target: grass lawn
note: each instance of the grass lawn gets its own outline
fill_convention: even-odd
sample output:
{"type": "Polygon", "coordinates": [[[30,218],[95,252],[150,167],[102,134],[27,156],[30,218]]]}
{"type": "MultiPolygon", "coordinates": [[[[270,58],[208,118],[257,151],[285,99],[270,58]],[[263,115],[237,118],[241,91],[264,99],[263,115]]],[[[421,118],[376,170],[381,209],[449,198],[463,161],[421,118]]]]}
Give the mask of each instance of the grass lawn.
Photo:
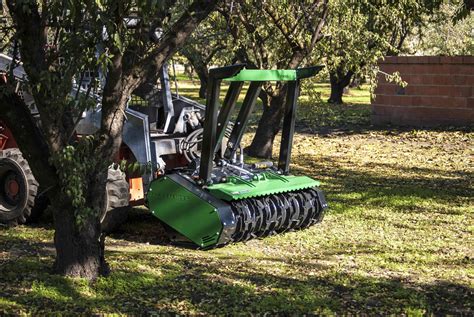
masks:
{"type": "MultiPolygon", "coordinates": [[[[178,248],[167,244],[160,224],[141,208],[134,209],[128,223],[107,240],[107,257],[112,269],[111,277],[101,279],[90,285],[83,281],[59,277],[49,272],[54,259],[53,232],[49,223],[11,228],[0,227],[0,314],[105,313],[150,315],[159,313],[182,314],[295,314],[311,313],[324,314],[347,313],[394,314],[474,314],[473,288],[474,284],[474,232],[473,177],[474,133],[469,131],[377,130],[369,126],[368,91],[354,89],[346,99],[350,104],[342,106],[318,106],[303,100],[300,106],[298,128],[293,149],[293,172],[307,174],[321,181],[331,208],[322,223],[303,231],[291,232],[261,240],[255,240],[205,252],[178,248]]],[[[195,98],[197,90],[188,83],[189,90],[182,93],[195,98]]],[[[319,85],[323,98],[327,92],[327,86],[319,85]]],[[[252,135],[248,133],[245,141],[249,142],[252,135]]]]}

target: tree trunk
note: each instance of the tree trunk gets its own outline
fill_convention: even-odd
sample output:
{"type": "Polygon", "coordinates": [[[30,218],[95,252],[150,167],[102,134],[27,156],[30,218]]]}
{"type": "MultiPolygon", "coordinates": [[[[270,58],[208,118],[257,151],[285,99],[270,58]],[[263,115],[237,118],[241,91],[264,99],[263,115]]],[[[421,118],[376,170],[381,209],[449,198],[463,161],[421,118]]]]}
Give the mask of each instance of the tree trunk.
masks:
{"type": "MultiPolygon", "coordinates": [[[[200,82],[199,94],[199,98],[205,99],[206,98],[207,90],[207,75],[203,75],[201,75],[197,70],[196,72],[198,75],[200,82]]],[[[207,74],[207,70],[206,69],[206,74],[207,74]]]]}
{"type": "Polygon", "coordinates": [[[267,93],[262,89],[259,94],[259,99],[262,101],[263,111],[265,111],[265,109],[269,107],[269,97],[267,93]]]}
{"type": "Polygon", "coordinates": [[[89,171],[89,176],[86,176],[88,186],[86,196],[86,203],[83,210],[78,210],[66,196],[64,187],[52,195],[55,230],[54,241],[57,253],[54,268],[57,273],[68,276],[84,278],[88,280],[94,280],[100,276],[108,275],[109,271],[109,267],[105,260],[104,250],[105,248],[105,234],[101,233],[100,222],[100,212],[105,206],[107,172],[102,171],[102,165],[107,169],[107,165],[102,164],[97,165],[99,171],[89,171]]]}
{"type": "Polygon", "coordinates": [[[349,85],[352,77],[354,73],[351,70],[344,74],[339,71],[335,72],[331,72],[330,74],[331,92],[329,100],[328,98],[328,103],[339,104],[343,103],[342,99],[345,87],[349,85]]]}
{"type": "MultiPolygon", "coordinates": [[[[100,233],[100,226],[97,221],[90,219],[85,220],[80,229],[77,227],[76,218],[71,211],[73,206],[64,205],[59,208],[68,208],[62,211],[57,211],[54,213],[55,221],[55,230],[54,241],[57,253],[54,268],[57,273],[68,276],[84,278],[88,280],[94,280],[101,275],[108,275],[109,269],[104,257],[104,239],[100,233]]],[[[57,206],[54,210],[58,210],[57,206]]]]}
{"type": "Polygon", "coordinates": [[[284,87],[280,88],[277,94],[271,98],[269,95],[269,106],[264,109],[261,119],[259,121],[258,128],[250,146],[246,150],[249,156],[263,158],[271,158],[274,140],[280,129],[280,123],[283,117],[284,111],[284,105],[286,90],[286,84],[284,87]]]}
{"type": "Polygon", "coordinates": [[[187,49],[182,51],[183,54],[188,60],[194,69],[199,78],[200,81],[199,98],[206,99],[208,74],[208,68],[204,60],[204,57],[196,50],[191,47],[187,49]]]}
{"type": "MultiPolygon", "coordinates": [[[[37,180],[45,187],[51,188],[47,193],[48,197],[53,204],[53,213],[55,220],[55,234],[54,241],[57,255],[54,267],[55,271],[61,274],[74,277],[81,277],[91,280],[108,273],[108,267],[104,258],[104,239],[100,234],[100,226],[97,213],[93,214],[92,210],[102,210],[105,196],[105,186],[106,178],[103,173],[90,171],[92,180],[88,182],[87,206],[91,211],[81,213],[82,224],[78,225],[76,220],[78,212],[67,197],[67,186],[62,186],[55,169],[48,160],[50,156],[47,146],[44,141],[42,133],[37,127],[26,105],[16,94],[3,83],[0,84],[3,94],[0,100],[0,113],[7,124],[12,130],[23,154],[28,161],[37,180]]],[[[94,160],[94,155],[89,159],[94,160]]]]}

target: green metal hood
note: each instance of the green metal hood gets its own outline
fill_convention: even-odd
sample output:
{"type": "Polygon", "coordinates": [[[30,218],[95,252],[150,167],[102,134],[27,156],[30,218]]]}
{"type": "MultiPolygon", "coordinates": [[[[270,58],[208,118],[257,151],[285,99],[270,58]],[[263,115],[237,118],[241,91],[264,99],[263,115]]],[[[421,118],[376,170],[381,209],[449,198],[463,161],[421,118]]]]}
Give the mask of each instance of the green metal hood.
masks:
{"type": "Polygon", "coordinates": [[[273,172],[265,172],[260,174],[250,181],[245,180],[239,177],[231,176],[226,183],[221,183],[208,186],[207,189],[213,196],[226,201],[230,201],[267,195],[299,190],[319,186],[320,182],[313,179],[307,176],[295,176],[291,175],[287,176],[280,175],[273,172]]]}
{"type": "Polygon", "coordinates": [[[271,70],[249,69],[244,69],[240,70],[237,74],[231,77],[225,78],[222,80],[231,82],[234,81],[295,81],[299,79],[308,78],[316,75],[324,66],[314,66],[312,67],[301,68],[295,69],[281,69],[271,70]]]}

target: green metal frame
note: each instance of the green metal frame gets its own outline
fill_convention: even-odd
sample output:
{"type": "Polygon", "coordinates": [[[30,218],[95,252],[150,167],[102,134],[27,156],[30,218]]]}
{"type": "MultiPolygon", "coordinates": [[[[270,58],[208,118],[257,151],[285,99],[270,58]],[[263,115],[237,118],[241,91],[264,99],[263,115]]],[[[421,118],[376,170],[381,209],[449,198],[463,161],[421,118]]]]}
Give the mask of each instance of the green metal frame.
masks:
{"type": "Polygon", "coordinates": [[[268,81],[288,81],[287,103],[286,101],[278,167],[285,174],[289,174],[289,168],[296,113],[296,103],[299,93],[299,83],[301,79],[315,76],[324,66],[317,66],[285,70],[272,70],[244,69],[245,65],[239,64],[218,68],[210,69],[209,74],[205,116],[203,131],[203,139],[200,164],[199,177],[201,185],[210,185],[212,167],[222,140],[224,132],[242,87],[239,82],[247,81],[251,82],[245,98],[238,115],[230,136],[224,153],[220,153],[217,157],[231,158],[236,151],[247,126],[249,117],[253,110],[263,82],[268,81]],[[222,80],[231,82],[227,95],[221,108],[219,102],[219,95],[222,80]],[[219,107],[220,112],[218,117],[219,107]]]}
{"type": "Polygon", "coordinates": [[[313,76],[323,68],[319,66],[290,70],[265,70],[243,69],[245,65],[233,65],[210,70],[201,155],[198,182],[194,182],[190,177],[178,172],[160,178],[152,182],[147,196],[148,205],[153,215],[200,247],[207,248],[228,243],[237,226],[232,207],[233,201],[262,196],[302,190],[319,186],[320,182],[306,176],[296,176],[288,175],[296,113],[296,103],[299,93],[299,80],[313,76]],[[278,172],[268,170],[255,173],[254,179],[246,180],[237,176],[229,176],[226,182],[213,184],[211,180],[211,173],[214,167],[214,161],[228,123],[243,85],[242,81],[250,81],[251,83],[228,140],[226,150],[217,157],[227,159],[233,156],[243,135],[250,114],[253,110],[262,85],[264,81],[288,81],[288,92],[283,123],[278,172]],[[220,87],[223,80],[232,83],[219,113],[219,97],[220,87]]]}

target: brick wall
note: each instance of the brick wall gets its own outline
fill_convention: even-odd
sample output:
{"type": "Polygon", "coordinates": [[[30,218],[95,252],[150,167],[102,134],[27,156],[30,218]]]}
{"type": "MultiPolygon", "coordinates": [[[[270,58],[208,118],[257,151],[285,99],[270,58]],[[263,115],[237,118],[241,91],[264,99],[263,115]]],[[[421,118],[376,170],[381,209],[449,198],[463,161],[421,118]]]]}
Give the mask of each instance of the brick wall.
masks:
{"type": "Polygon", "coordinates": [[[378,125],[392,124],[392,125],[425,127],[442,126],[466,126],[474,123],[474,56],[457,56],[453,57],[433,56],[389,56],[379,63],[381,71],[388,73],[399,71],[403,80],[407,82],[408,86],[403,88],[393,83],[388,83],[383,75],[379,74],[378,86],[375,91],[376,96],[372,103],[372,123],[378,125]]]}

